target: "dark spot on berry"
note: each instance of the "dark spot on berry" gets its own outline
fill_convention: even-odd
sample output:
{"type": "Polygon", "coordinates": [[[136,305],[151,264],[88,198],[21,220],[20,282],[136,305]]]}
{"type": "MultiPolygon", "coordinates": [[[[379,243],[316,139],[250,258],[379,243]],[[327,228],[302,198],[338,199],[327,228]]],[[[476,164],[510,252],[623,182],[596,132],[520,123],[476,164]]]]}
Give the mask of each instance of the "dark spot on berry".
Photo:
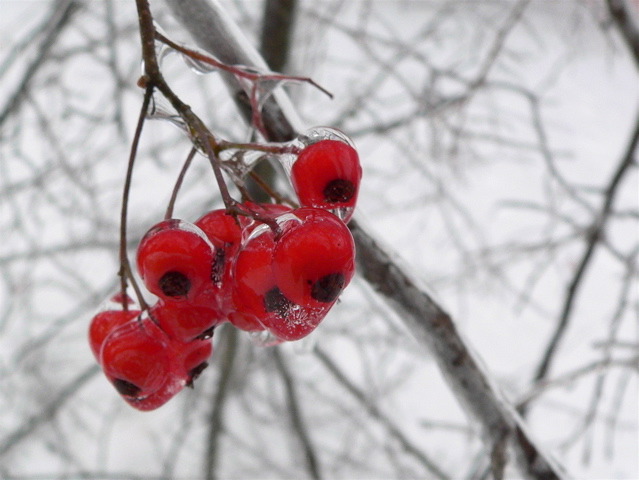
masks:
{"type": "Polygon", "coordinates": [[[311,290],[311,294],[312,298],[319,302],[328,303],[335,301],[343,289],[345,282],[345,276],[341,273],[331,273],[321,278],[314,283],[311,290]]]}
{"type": "Polygon", "coordinates": [[[202,340],[206,340],[212,338],[214,332],[215,326],[212,326],[197,336],[195,339],[202,340]]]}
{"type": "Polygon", "coordinates": [[[290,308],[294,306],[294,303],[289,300],[281,291],[277,286],[266,292],[264,299],[264,304],[266,311],[270,312],[274,312],[282,317],[286,317],[290,308]]]}
{"type": "Polygon", "coordinates": [[[352,199],[355,193],[355,185],[351,181],[343,179],[334,179],[325,186],[323,193],[325,200],[331,203],[346,202],[352,199]]]}
{"type": "Polygon", "coordinates": [[[208,362],[203,362],[191,370],[190,370],[188,374],[189,378],[185,385],[188,387],[193,388],[193,383],[208,366],[208,362]]]}
{"type": "Polygon", "coordinates": [[[180,272],[174,271],[168,271],[159,279],[159,286],[164,294],[170,297],[186,296],[191,288],[191,283],[187,276],[180,272]]]}
{"type": "Polygon", "coordinates": [[[212,282],[216,284],[220,284],[222,282],[222,278],[224,269],[224,265],[226,254],[225,249],[217,248],[215,253],[215,257],[212,264],[211,277],[212,282]]]}
{"type": "Polygon", "coordinates": [[[141,390],[140,388],[132,383],[125,380],[119,379],[115,379],[112,383],[118,392],[123,396],[136,397],[140,394],[141,390]]]}

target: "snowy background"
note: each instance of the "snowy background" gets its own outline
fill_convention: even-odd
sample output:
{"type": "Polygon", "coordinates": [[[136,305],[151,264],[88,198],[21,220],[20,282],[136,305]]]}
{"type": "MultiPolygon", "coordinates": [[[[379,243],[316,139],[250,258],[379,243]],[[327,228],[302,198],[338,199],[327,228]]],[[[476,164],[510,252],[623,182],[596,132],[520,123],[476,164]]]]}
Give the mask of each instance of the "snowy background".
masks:
{"type": "MultiPolygon", "coordinates": [[[[542,383],[533,381],[582,262],[611,184],[639,122],[639,78],[637,66],[602,1],[306,0],[299,2],[288,72],[311,77],[335,95],[333,101],[306,84],[287,88],[306,126],[331,125],[346,131],[357,144],[365,174],[356,217],[428,286],[429,291],[446,310],[513,407],[530,400],[526,421],[535,440],[563,466],[569,477],[588,479],[639,479],[638,311],[639,185],[636,155],[615,189],[611,210],[575,291],[566,331],[542,383]]],[[[134,1],[0,1],[0,478],[190,479],[195,478],[481,478],[487,474],[487,451],[477,425],[470,421],[427,350],[414,339],[404,321],[358,276],[325,321],[307,340],[274,348],[254,346],[246,335],[224,328],[216,336],[212,362],[197,383],[158,411],[143,414],[128,407],[96,369],[85,337],[89,319],[117,284],[120,197],[128,153],[142,97],[136,82],[141,72],[137,17],[134,1]],[[292,400],[304,424],[302,435],[291,418],[292,400]],[[316,472],[308,471],[305,460],[309,447],[317,461],[316,472]]],[[[145,125],[130,198],[129,236],[131,253],[143,232],[162,218],[175,178],[191,146],[182,133],[168,122],[150,121],[145,125]]],[[[248,132],[217,74],[197,75],[175,54],[161,64],[171,85],[219,137],[246,141],[248,132]]],[[[176,204],[176,216],[192,221],[221,203],[207,159],[197,157],[176,204]]],[[[227,0],[222,3],[252,42],[258,45],[264,1],[227,0]]],[[[156,20],[170,38],[187,43],[191,39],[160,2],[151,2],[156,20]]],[[[507,478],[521,478],[512,461],[506,470],[507,478]]]]}

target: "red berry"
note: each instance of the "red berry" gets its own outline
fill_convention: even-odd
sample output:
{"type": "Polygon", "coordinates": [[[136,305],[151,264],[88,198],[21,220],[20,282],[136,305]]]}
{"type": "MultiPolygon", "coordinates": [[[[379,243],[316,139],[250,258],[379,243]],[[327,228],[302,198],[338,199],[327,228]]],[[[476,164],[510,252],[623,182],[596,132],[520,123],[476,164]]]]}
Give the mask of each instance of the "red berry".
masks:
{"type": "MultiPolygon", "coordinates": [[[[237,314],[246,325],[261,325],[282,340],[297,340],[304,337],[314,330],[329,310],[330,304],[320,308],[303,307],[294,303],[284,295],[276,283],[272,267],[272,263],[275,246],[274,236],[271,230],[267,227],[261,232],[254,232],[240,251],[233,268],[233,300],[237,314]]],[[[236,319],[238,325],[242,323],[236,319]]]]}
{"type": "Polygon", "coordinates": [[[212,353],[212,343],[210,339],[205,340],[196,340],[182,345],[180,359],[186,374],[186,385],[192,388],[194,380],[198,378],[201,373],[208,367],[208,360],[212,353]]]}
{"type": "Polygon", "coordinates": [[[136,303],[125,293],[118,291],[103,304],[100,310],[92,319],[89,328],[88,334],[90,347],[96,359],[99,359],[100,351],[104,340],[113,330],[136,317],[140,312],[136,303]],[[123,309],[126,303],[128,310],[123,309]]]}
{"type": "Polygon", "coordinates": [[[129,403],[133,404],[160,390],[165,382],[167,377],[171,376],[171,359],[169,353],[169,338],[143,313],[133,320],[119,327],[109,334],[105,340],[100,353],[100,362],[107,377],[118,391],[129,403]]]}
{"type": "Polygon", "coordinates": [[[150,292],[163,299],[170,299],[178,301],[208,301],[205,297],[208,290],[213,288],[211,278],[214,262],[214,249],[204,233],[196,226],[180,220],[167,220],[158,224],[148,231],[141,241],[137,253],[137,264],[139,272],[150,292]]]}
{"type": "Polygon", "coordinates": [[[165,332],[172,338],[183,342],[187,342],[199,338],[210,337],[213,328],[217,325],[225,320],[216,308],[212,308],[204,306],[167,299],[168,300],[160,300],[153,306],[149,310],[149,315],[160,327],[165,332]]]}
{"type": "Polygon", "coordinates": [[[130,405],[139,410],[144,411],[154,410],[165,404],[186,386],[192,387],[194,381],[208,365],[207,360],[210,356],[212,351],[212,345],[210,340],[197,340],[189,342],[182,342],[175,340],[170,340],[167,349],[170,362],[169,372],[164,378],[161,387],[156,391],[143,397],[133,398],[123,397],[130,405]]]}
{"type": "Polygon", "coordinates": [[[272,274],[271,264],[273,251],[275,246],[272,232],[267,228],[263,233],[249,240],[239,252],[233,266],[232,275],[233,280],[232,297],[236,311],[246,317],[248,322],[260,324],[260,319],[269,314],[265,306],[264,295],[275,286],[274,278],[272,274]]]}
{"type": "Polygon", "coordinates": [[[355,269],[354,261],[355,249],[353,238],[348,228],[341,220],[334,215],[321,209],[303,208],[293,212],[302,222],[293,221],[287,222],[283,235],[278,239],[273,258],[273,271],[276,283],[284,295],[293,302],[304,306],[321,308],[324,304],[332,304],[351,280],[355,269]]]}
{"type": "Polygon", "coordinates": [[[89,343],[92,351],[96,359],[99,359],[102,346],[106,337],[117,328],[134,319],[140,314],[140,310],[108,310],[97,313],[91,321],[89,328],[89,343]]]}
{"type": "Polygon", "coordinates": [[[312,144],[303,149],[294,163],[291,170],[291,181],[300,201],[303,206],[336,210],[345,221],[349,220],[352,215],[357,199],[362,172],[357,151],[347,143],[338,140],[326,139],[312,144]]]}

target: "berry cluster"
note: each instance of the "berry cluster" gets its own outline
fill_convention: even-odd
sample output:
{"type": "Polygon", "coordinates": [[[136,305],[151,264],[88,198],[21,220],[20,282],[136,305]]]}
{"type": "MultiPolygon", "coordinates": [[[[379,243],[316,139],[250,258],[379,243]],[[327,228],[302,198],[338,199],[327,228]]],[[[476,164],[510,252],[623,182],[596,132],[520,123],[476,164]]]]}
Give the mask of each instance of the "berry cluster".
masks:
{"type": "Polygon", "coordinates": [[[246,202],[238,205],[240,214],[222,209],[210,211],[193,223],[176,219],[165,220],[152,227],[139,242],[136,260],[137,270],[149,292],[157,297],[155,304],[143,310],[123,292],[113,296],[107,306],[93,318],[89,330],[90,347],[108,379],[129,404],[140,410],[152,410],[164,404],[185,386],[192,386],[194,380],[206,367],[212,348],[212,338],[215,327],[227,321],[239,329],[250,332],[266,332],[277,342],[298,340],[310,334],[323,319],[353,277],[355,246],[346,223],[353,214],[361,176],[361,169],[356,151],[349,143],[336,138],[322,138],[301,148],[290,168],[291,181],[302,207],[294,208],[280,204],[261,204],[246,202]]]}

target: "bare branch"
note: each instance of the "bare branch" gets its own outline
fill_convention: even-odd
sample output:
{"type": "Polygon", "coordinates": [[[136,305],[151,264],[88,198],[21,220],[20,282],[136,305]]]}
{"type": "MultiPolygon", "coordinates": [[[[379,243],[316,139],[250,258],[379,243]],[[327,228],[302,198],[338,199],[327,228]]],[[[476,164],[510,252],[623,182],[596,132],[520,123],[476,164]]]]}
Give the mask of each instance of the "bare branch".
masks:
{"type": "Polygon", "coordinates": [[[0,442],[0,456],[4,455],[18,445],[44,423],[50,421],[74,394],[79,390],[100,371],[99,365],[91,365],[63,388],[45,408],[22,423],[17,429],[5,436],[0,442]]]}
{"type": "Polygon", "coordinates": [[[303,419],[293,378],[286,364],[282,354],[278,348],[273,348],[272,354],[276,367],[282,378],[285,387],[288,411],[291,421],[293,429],[297,436],[302,446],[306,467],[311,478],[318,480],[322,478],[318,457],[308,430],[303,419]]]}
{"type": "Polygon", "coordinates": [[[46,64],[45,59],[49,54],[52,47],[56,42],[59,36],[66,26],[68,26],[73,16],[79,9],[80,5],[77,1],[71,0],[57,0],[54,5],[48,21],[50,25],[47,30],[38,47],[38,53],[32,62],[31,62],[18,83],[18,90],[7,96],[9,100],[8,104],[0,111],[0,126],[2,126],[7,119],[19,106],[29,90],[32,81],[39,69],[46,64]]]}
{"type": "Polygon", "coordinates": [[[639,24],[637,19],[639,18],[639,8],[636,2],[629,1],[630,3],[625,0],[607,0],[608,8],[613,19],[617,25],[626,43],[630,50],[636,65],[639,69],[639,24]]]}
{"type": "Polygon", "coordinates": [[[604,194],[604,202],[588,231],[585,248],[582,256],[568,287],[567,292],[558,323],[534,376],[535,381],[544,380],[552,364],[553,358],[570,322],[573,306],[586,273],[600,240],[604,235],[605,226],[610,216],[615,198],[622,180],[635,161],[636,150],[639,139],[639,115],[635,123],[628,146],[612,177],[604,194]]]}

